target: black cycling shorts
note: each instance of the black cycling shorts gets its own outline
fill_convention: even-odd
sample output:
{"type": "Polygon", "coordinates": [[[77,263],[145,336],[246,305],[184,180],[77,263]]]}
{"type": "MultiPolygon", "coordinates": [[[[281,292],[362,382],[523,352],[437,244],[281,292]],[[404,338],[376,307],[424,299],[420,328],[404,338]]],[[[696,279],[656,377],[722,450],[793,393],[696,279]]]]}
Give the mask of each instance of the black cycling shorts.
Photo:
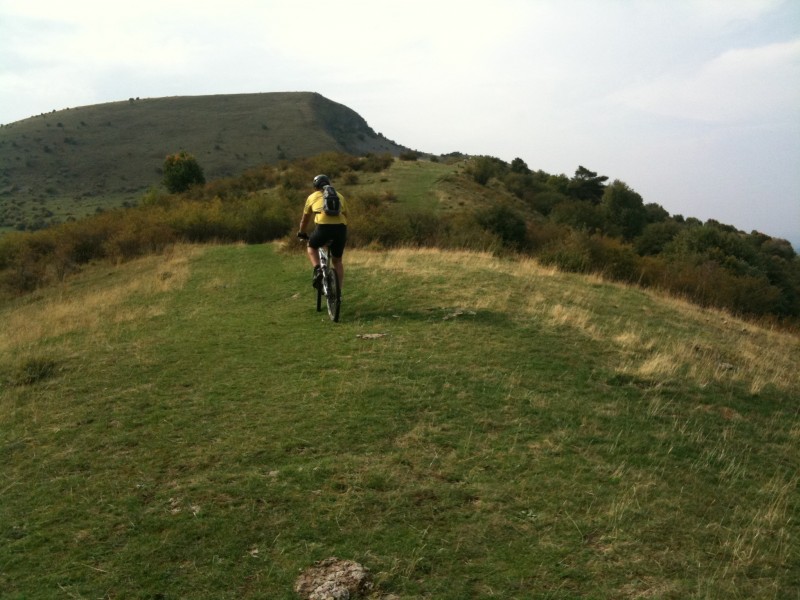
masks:
{"type": "Polygon", "coordinates": [[[331,255],[335,258],[342,258],[347,238],[347,226],[343,224],[319,224],[309,237],[308,246],[317,249],[324,246],[329,246],[331,255]]]}

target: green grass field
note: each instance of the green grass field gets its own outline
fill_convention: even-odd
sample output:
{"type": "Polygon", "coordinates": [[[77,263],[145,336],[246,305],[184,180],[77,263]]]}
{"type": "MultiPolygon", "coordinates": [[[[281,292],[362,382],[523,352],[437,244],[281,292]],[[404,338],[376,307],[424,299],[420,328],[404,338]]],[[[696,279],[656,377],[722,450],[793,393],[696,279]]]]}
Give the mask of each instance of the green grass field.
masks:
{"type": "Polygon", "coordinates": [[[798,509],[800,358],[798,338],[642,291],[542,268],[532,261],[502,260],[488,255],[407,250],[348,253],[341,324],[332,324],[314,310],[308,260],[298,251],[281,251],[277,245],[178,247],[172,253],[115,267],[93,266],[67,284],[0,306],[0,598],[19,600],[63,598],[296,598],[291,587],[300,570],[329,555],[355,560],[372,569],[380,595],[404,599],[526,598],[796,598],[800,592],[798,509]]]}
{"type": "Polygon", "coordinates": [[[388,191],[402,199],[403,205],[410,209],[431,208],[441,208],[438,204],[437,190],[441,187],[440,183],[446,178],[457,170],[457,165],[424,161],[396,161],[389,170],[379,173],[366,173],[360,177],[357,189],[358,193],[374,193],[378,194],[388,191]]]}

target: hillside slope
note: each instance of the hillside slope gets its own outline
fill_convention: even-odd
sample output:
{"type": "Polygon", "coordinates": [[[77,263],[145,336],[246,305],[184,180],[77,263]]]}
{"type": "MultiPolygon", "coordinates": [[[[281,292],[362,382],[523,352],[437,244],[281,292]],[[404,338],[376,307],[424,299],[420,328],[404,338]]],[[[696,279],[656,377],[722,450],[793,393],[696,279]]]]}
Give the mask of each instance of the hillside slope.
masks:
{"type": "Polygon", "coordinates": [[[13,206],[17,209],[5,217],[8,226],[37,205],[58,217],[81,216],[99,207],[116,206],[123,202],[135,202],[143,191],[161,181],[160,170],[167,155],[182,149],[195,155],[209,179],[235,175],[250,167],[330,151],[341,151],[357,155],[369,153],[401,153],[405,148],[379,135],[353,110],[314,93],[296,92],[140,99],[62,110],[40,115],[0,127],[0,203],[6,211],[13,206]]]}
{"type": "Polygon", "coordinates": [[[800,591],[798,510],[800,354],[797,338],[632,288],[483,254],[414,250],[348,252],[342,323],[334,325],[314,311],[306,257],[296,242],[292,253],[271,245],[186,247],[122,265],[90,267],[61,287],[0,306],[0,474],[0,596],[31,600],[62,597],[295,599],[291,586],[300,569],[331,555],[356,560],[373,570],[377,591],[401,599],[530,598],[791,598],[800,591]]]}

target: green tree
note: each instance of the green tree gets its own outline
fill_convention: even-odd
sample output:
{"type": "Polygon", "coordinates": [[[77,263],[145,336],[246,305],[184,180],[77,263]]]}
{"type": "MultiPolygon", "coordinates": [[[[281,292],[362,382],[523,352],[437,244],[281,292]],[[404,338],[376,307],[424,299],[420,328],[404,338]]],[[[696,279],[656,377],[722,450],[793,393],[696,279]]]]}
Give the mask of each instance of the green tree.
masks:
{"type": "Polygon", "coordinates": [[[784,239],[770,238],[760,244],[760,249],[763,254],[788,260],[793,260],[797,255],[790,242],[784,239]]]}
{"type": "Polygon", "coordinates": [[[605,188],[605,182],[609,178],[606,176],[598,176],[596,172],[591,171],[580,165],[566,188],[569,195],[579,200],[588,200],[597,205],[601,201],[605,188]]]}
{"type": "Polygon", "coordinates": [[[468,169],[468,171],[473,178],[475,182],[481,185],[486,185],[491,178],[502,178],[508,170],[508,165],[498,158],[489,156],[479,156],[474,159],[468,169]]]}
{"type": "Polygon", "coordinates": [[[194,156],[183,151],[177,153],[166,157],[163,168],[163,181],[165,186],[170,193],[178,193],[183,192],[195,185],[201,185],[205,183],[205,179],[203,170],[194,156]]]}
{"type": "Polygon", "coordinates": [[[650,223],[645,226],[640,236],[636,238],[634,243],[636,251],[642,256],[655,255],[660,254],[666,245],[670,242],[680,233],[682,226],[677,222],[673,220],[665,220],[667,221],[650,223]]]}
{"type": "Polygon", "coordinates": [[[628,242],[641,233],[647,221],[648,212],[644,205],[642,197],[622,181],[616,180],[604,190],[602,201],[602,206],[609,233],[620,236],[628,242]]]}
{"type": "Polygon", "coordinates": [[[570,180],[567,176],[563,174],[551,175],[546,180],[547,185],[554,191],[565,196],[569,196],[570,194],[569,190],[570,180]]]}
{"type": "Polygon", "coordinates": [[[697,264],[710,261],[715,263],[736,275],[763,275],[764,257],[747,241],[745,233],[728,231],[726,227],[718,227],[715,221],[711,220],[703,226],[683,228],[664,248],[665,253],[674,256],[691,259],[697,264]]]}
{"type": "Polygon", "coordinates": [[[555,207],[564,202],[574,202],[568,197],[554,191],[547,190],[541,193],[538,193],[534,195],[530,203],[531,207],[544,216],[548,216],[555,207]]]}
{"type": "Polygon", "coordinates": [[[530,174],[531,172],[528,166],[523,159],[519,158],[515,158],[511,163],[511,170],[513,173],[526,174],[530,174]]]}
{"type": "Polygon", "coordinates": [[[525,245],[526,240],[527,226],[525,220],[519,213],[504,205],[496,204],[482,211],[478,216],[478,221],[484,229],[498,236],[505,247],[512,248],[516,250],[522,249],[525,245]]]}
{"type": "Polygon", "coordinates": [[[579,231],[590,233],[594,233],[602,230],[604,221],[601,209],[590,201],[583,200],[569,200],[559,203],[554,206],[550,212],[549,219],[553,222],[571,227],[579,231]]]}
{"type": "Polygon", "coordinates": [[[549,192],[550,188],[545,184],[540,181],[531,173],[525,174],[517,173],[512,171],[507,174],[503,181],[507,190],[519,198],[530,204],[535,195],[544,192],[549,192]]]}
{"type": "Polygon", "coordinates": [[[647,216],[647,223],[657,223],[664,222],[670,219],[669,213],[663,207],[656,203],[649,203],[644,206],[647,216]]]}

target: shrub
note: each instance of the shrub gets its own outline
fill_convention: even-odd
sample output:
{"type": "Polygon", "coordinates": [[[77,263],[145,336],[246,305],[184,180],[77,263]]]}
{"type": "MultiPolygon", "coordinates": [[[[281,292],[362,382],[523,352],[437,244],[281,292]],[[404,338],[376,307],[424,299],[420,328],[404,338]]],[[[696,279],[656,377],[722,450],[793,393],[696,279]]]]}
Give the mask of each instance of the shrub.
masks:
{"type": "Polygon", "coordinates": [[[386,199],[386,191],[383,195],[373,192],[363,192],[358,194],[354,194],[346,198],[350,212],[352,213],[351,217],[378,209],[383,205],[386,199]]]}
{"type": "Polygon", "coordinates": [[[417,151],[405,151],[399,154],[399,159],[402,161],[416,161],[419,159],[420,155],[417,151]]]}
{"type": "Polygon", "coordinates": [[[183,237],[192,242],[196,243],[218,241],[235,241],[237,238],[234,232],[238,229],[235,222],[230,213],[224,210],[223,203],[219,197],[209,202],[199,202],[185,201],[170,211],[167,216],[168,223],[183,237]]]}
{"type": "Polygon", "coordinates": [[[406,212],[405,217],[408,222],[410,233],[410,237],[409,242],[419,246],[436,246],[439,240],[441,228],[441,221],[437,215],[431,210],[419,209],[406,212]]]}
{"type": "Polygon", "coordinates": [[[590,235],[584,232],[572,231],[567,235],[545,246],[539,256],[540,261],[569,272],[590,273],[597,273],[611,280],[630,282],[637,282],[641,277],[641,268],[638,257],[630,246],[618,240],[600,235],[590,235]]]}
{"type": "Polygon", "coordinates": [[[793,260],[797,256],[790,242],[784,239],[773,238],[769,238],[760,245],[761,252],[767,255],[789,260],[793,260]]]}
{"type": "Polygon", "coordinates": [[[243,230],[240,235],[243,240],[248,243],[261,243],[282,237],[288,234],[295,224],[296,215],[286,197],[277,197],[263,193],[253,196],[243,201],[237,210],[241,216],[240,220],[243,225],[243,230]]]}
{"type": "Polygon", "coordinates": [[[574,231],[567,236],[544,247],[538,258],[544,265],[551,265],[568,272],[587,273],[591,271],[592,265],[591,257],[587,242],[588,237],[585,233],[574,231]]]}
{"type": "Polygon", "coordinates": [[[150,187],[143,195],[140,201],[140,206],[146,207],[163,206],[167,206],[170,202],[170,196],[162,191],[154,187],[150,187]]]}
{"type": "Polygon", "coordinates": [[[481,185],[485,185],[493,178],[502,178],[508,172],[509,166],[501,160],[497,158],[489,156],[481,156],[474,159],[467,168],[467,172],[469,173],[475,182],[481,185]]]}
{"type": "Polygon", "coordinates": [[[553,208],[549,218],[556,223],[569,226],[575,229],[591,233],[602,230],[604,219],[600,207],[587,200],[570,200],[558,204],[553,208]]]}
{"type": "Polygon", "coordinates": [[[442,218],[440,225],[439,244],[442,248],[495,252],[502,248],[502,242],[498,237],[482,227],[473,213],[463,211],[459,211],[442,218]]]}
{"type": "Polygon", "coordinates": [[[309,187],[314,176],[320,173],[324,173],[334,180],[343,172],[350,169],[351,157],[345,154],[334,152],[326,152],[304,161],[300,161],[300,164],[304,166],[307,174],[304,185],[305,189],[309,187]]]}
{"type": "Polygon", "coordinates": [[[553,245],[564,239],[569,234],[570,230],[566,227],[547,221],[540,223],[535,223],[529,224],[527,234],[528,245],[531,251],[535,252],[548,246],[553,245]]]}
{"type": "Polygon", "coordinates": [[[6,235],[0,243],[0,262],[2,266],[2,272],[0,276],[0,287],[8,294],[17,294],[31,291],[43,285],[56,275],[53,265],[53,258],[59,247],[54,228],[30,233],[14,233],[6,235]]]}
{"type": "Polygon", "coordinates": [[[372,193],[351,196],[347,199],[349,206],[348,222],[349,224],[348,243],[356,246],[378,245],[388,247],[401,244],[411,237],[411,231],[407,219],[391,204],[387,192],[382,195],[372,193]]]}
{"type": "Polygon", "coordinates": [[[355,163],[353,168],[356,170],[361,170],[367,172],[381,172],[390,166],[395,161],[391,154],[384,153],[379,155],[370,154],[360,159],[355,163]]]}
{"type": "Polygon", "coordinates": [[[527,225],[523,217],[510,208],[504,205],[497,204],[487,208],[476,215],[480,225],[500,239],[504,247],[515,250],[522,250],[526,244],[527,225]]]}
{"type": "Polygon", "coordinates": [[[570,199],[568,197],[558,192],[552,191],[544,191],[532,195],[528,201],[528,204],[535,210],[547,217],[557,205],[570,199]]]}
{"type": "Polygon", "coordinates": [[[149,210],[131,210],[126,219],[121,219],[120,225],[104,243],[105,256],[116,262],[124,262],[140,256],[161,252],[175,242],[177,237],[174,231],[164,220],[164,211],[156,208],[149,210]]]}
{"type": "Polygon", "coordinates": [[[667,290],[666,284],[668,277],[668,265],[663,258],[656,256],[644,256],[639,258],[639,275],[638,284],[643,286],[667,290]]]}
{"type": "MultiPolygon", "coordinates": [[[[512,166],[512,170],[503,177],[503,183],[508,191],[524,201],[525,203],[534,207],[534,199],[539,195],[554,192],[547,184],[545,180],[538,174],[527,170],[522,172],[518,171],[514,171],[512,166]]],[[[565,197],[560,199],[566,199],[565,197]]]]}
{"type": "Polygon", "coordinates": [[[669,220],[661,222],[656,222],[646,225],[640,236],[634,240],[635,247],[638,253],[643,256],[660,254],[668,243],[672,241],[681,229],[681,225],[673,220],[669,220]]]}
{"type": "Polygon", "coordinates": [[[605,277],[616,281],[635,282],[639,279],[640,273],[638,257],[631,247],[616,239],[596,235],[588,238],[588,244],[591,260],[592,270],[599,272],[605,277]]]}
{"type": "Polygon", "coordinates": [[[178,193],[183,192],[195,185],[200,185],[205,183],[205,178],[202,169],[194,156],[183,151],[177,153],[166,157],[163,168],[163,181],[166,188],[170,193],[178,193]]]}
{"type": "Polygon", "coordinates": [[[315,175],[321,171],[314,171],[307,167],[305,168],[290,167],[281,170],[278,176],[278,180],[282,189],[286,191],[293,190],[305,190],[309,189],[315,175]]]}
{"type": "Polygon", "coordinates": [[[735,282],[730,291],[730,297],[722,299],[734,312],[753,315],[776,314],[782,314],[783,300],[781,290],[771,284],[765,276],[744,276],[735,278],[735,282]]]}

